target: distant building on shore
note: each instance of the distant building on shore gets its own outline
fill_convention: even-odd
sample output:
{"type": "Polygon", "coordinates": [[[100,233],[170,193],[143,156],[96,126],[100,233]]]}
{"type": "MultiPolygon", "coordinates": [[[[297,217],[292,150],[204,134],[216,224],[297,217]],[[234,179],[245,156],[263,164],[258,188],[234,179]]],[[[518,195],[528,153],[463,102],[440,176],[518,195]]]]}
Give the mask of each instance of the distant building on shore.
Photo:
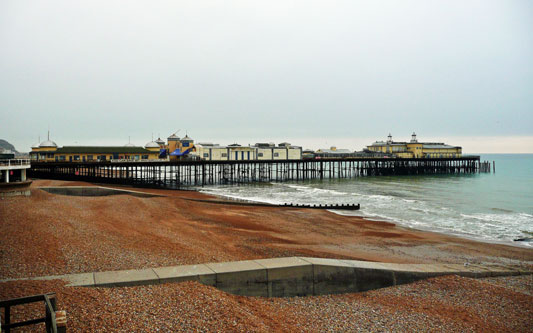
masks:
{"type": "Polygon", "coordinates": [[[462,156],[462,148],[458,146],[452,146],[444,143],[426,142],[420,142],[418,141],[415,133],[413,133],[410,142],[394,142],[390,133],[386,141],[377,141],[367,147],[367,151],[377,153],[389,154],[394,157],[403,158],[453,158],[462,156]]]}

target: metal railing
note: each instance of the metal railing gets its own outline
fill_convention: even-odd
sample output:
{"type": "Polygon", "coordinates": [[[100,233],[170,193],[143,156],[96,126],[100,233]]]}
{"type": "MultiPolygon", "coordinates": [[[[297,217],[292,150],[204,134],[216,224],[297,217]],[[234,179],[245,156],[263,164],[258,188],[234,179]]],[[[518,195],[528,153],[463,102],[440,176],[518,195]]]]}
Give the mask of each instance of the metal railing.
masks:
{"type": "Polygon", "coordinates": [[[1,324],[1,328],[4,332],[9,333],[14,328],[42,323],[45,323],[46,332],[52,332],[57,333],[66,332],[66,313],[63,311],[56,311],[56,297],[55,293],[47,293],[49,294],[44,294],[25,297],[0,301],[0,309],[4,307],[4,316],[3,321],[1,324]],[[31,303],[35,303],[37,302],[44,302],[45,308],[45,317],[38,318],[15,323],[11,323],[11,307],[31,303]]]}
{"type": "Polygon", "coordinates": [[[120,163],[124,162],[128,163],[143,162],[167,162],[170,160],[168,159],[111,159],[107,161],[109,161],[112,163],[120,163]]]}
{"type": "Polygon", "coordinates": [[[30,165],[31,163],[30,159],[0,159],[0,166],[17,166],[30,165]]]}

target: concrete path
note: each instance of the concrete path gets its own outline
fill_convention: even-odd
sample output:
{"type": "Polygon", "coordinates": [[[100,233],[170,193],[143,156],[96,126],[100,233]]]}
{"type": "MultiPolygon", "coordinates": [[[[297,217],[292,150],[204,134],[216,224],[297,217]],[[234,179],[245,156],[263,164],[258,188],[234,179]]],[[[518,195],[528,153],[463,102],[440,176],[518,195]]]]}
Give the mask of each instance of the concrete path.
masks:
{"type": "Polygon", "coordinates": [[[283,297],[331,294],[364,291],[408,283],[431,277],[443,275],[456,275],[475,278],[533,274],[531,270],[517,266],[489,265],[433,264],[400,264],[367,262],[363,261],[297,257],[279,258],[178,266],[147,269],[99,272],[52,276],[33,278],[35,280],[63,279],[69,282],[69,286],[88,287],[117,287],[155,284],[188,281],[197,281],[233,294],[250,296],[283,297]]]}

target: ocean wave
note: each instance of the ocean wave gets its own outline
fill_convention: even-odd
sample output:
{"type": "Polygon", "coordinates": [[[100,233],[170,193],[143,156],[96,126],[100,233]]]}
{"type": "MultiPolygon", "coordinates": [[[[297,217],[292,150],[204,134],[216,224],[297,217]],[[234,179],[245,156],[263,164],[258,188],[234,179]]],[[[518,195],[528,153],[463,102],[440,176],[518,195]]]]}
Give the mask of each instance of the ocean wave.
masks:
{"type": "MultiPolygon", "coordinates": [[[[272,183],[272,186],[220,186],[200,190],[202,192],[234,199],[275,204],[293,203],[300,204],[336,204],[361,203],[361,209],[357,211],[330,210],[335,214],[351,216],[363,216],[368,219],[375,220],[389,221],[400,225],[424,230],[435,231],[487,241],[500,241],[511,242],[515,239],[527,236],[522,230],[530,230],[533,223],[533,215],[525,212],[515,212],[511,209],[501,208],[484,208],[480,206],[478,212],[471,212],[472,207],[454,198],[454,191],[442,194],[426,197],[426,192],[400,193],[393,187],[388,187],[391,192],[387,193],[387,187],[382,184],[377,185],[353,183],[347,185],[335,183],[306,184],[272,183]]],[[[512,242],[516,245],[533,246],[533,243],[519,244],[512,242]]]]}
{"type": "Polygon", "coordinates": [[[262,203],[278,204],[282,204],[284,203],[274,199],[269,199],[262,197],[257,197],[244,195],[240,195],[230,194],[220,191],[204,190],[199,191],[202,193],[219,196],[236,200],[240,200],[247,201],[262,203]]]}
{"type": "Polygon", "coordinates": [[[417,212],[421,212],[425,214],[434,214],[436,213],[433,209],[427,208],[412,207],[408,207],[409,210],[417,212]]]}
{"type": "Polygon", "coordinates": [[[533,216],[525,213],[500,214],[499,214],[479,213],[473,214],[459,214],[465,218],[475,219],[488,222],[510,223],[514,224],[519,223],[519,224],[526,223],[533,223],[533,216]]]}
{"type": "Polygon", "coordinates": [[[318,193],[331,194],[339,196],[344,196],[349,194],[347,193],[329,189],[316,188],[305,186],[290,184],[286,184],[286,188],[287,187],[300,191],[308,193],[318,193]]]}
{"type": "Polygon", "coordinates": [[[514,211],[507,209],[500,208],[494,207],[490,209],[493,211],[500,212],[509,213],[513,213],[514,211]]]}

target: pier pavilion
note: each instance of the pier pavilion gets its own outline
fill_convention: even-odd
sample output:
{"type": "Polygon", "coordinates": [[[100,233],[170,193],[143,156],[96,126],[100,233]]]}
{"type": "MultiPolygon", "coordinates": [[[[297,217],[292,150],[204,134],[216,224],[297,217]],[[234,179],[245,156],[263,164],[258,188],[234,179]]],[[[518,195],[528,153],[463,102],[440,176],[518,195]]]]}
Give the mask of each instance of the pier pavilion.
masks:
{"type": "Polygon", "coordinates": [[[367,147],[368,151],[376,153],[392,154],[392,156],[399,158],[454,158],[462,156],[462,148],[459,146],[452,146],[444,143],[428,142],[419,142],[415,133],[413,133],[410,142],[401,142],[393,141],[391,133],[388,137],[386,141],[377,141],[367,147]]]}
{"type": "Polygon", "coordinates": [[[127,161],[143,161],[158,160],[160,155],[160,145],[154,141],[148,142],[144,147],[135,146],[130,143],[123,146],[66,146],[60,147],[53,141],[49,139],[33,146],[30,155],[31,161],[36,162],[96,162],[116,160],[127,161]]]}

